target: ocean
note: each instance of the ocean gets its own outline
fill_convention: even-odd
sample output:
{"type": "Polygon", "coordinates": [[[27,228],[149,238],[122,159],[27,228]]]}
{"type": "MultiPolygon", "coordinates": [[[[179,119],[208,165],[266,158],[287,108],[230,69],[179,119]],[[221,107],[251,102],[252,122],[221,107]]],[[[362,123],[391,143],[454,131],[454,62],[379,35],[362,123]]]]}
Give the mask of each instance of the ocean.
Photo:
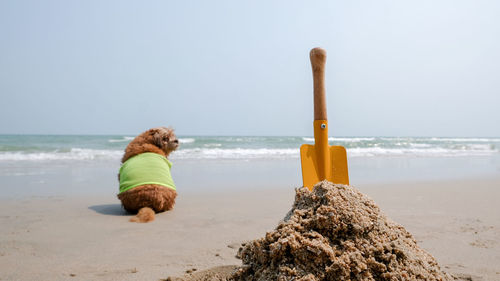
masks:
{"type": "MultiPolygon", "coordinates": [[[[0,135],[0,198],[35,196],[62,196],[108,194],[115,194],[118,188],[117,175],[124,149],[134,136],[130,135],[0,135]]],[[[172,174],[180,192],[210,192],[214,190],[288,188],[301,187],[301,174],[299,148],[301,144],[314,144],[314,138],[306,136],[299,137],[233,136],[180,136],[180,148],[171,154],[172,174]]],[[[330,137],[330,145],[341,145],[347,148],[350,183],[357,186],[374,183],[440,180],[500,176],[500,138],[400,137],[330,137]]]]}
{"type": "MultiPolygon", "coordinates": [[[[132,140],[134,136],[46,135],[0,135],[0,162],[25,161],[43,162],[58,161],[119,160],[127,144],[132,140]]],[[[433,137],[339,137],[330,139],[330,144],[345,146],[349,157],[453,157],[476,156],[492,156],[500,153],[500,138],[455,138],[433,137]]],[[[311,137],[276,137],[254,136],[239,137],[231,136],[189,136],[180,138],[181,147],[171,155],[172,159],[212,160],[237,159],[241,160],[262,159],[299,159],[299,148],[301,144],[313,144],[315,140],[311,137]]]]}

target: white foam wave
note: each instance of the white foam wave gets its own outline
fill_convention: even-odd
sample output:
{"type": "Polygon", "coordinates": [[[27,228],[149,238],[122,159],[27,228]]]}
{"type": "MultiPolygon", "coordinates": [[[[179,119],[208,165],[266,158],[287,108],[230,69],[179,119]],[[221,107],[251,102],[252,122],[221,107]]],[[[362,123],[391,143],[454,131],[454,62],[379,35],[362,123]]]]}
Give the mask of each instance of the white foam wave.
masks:
{"type": "Polygon", "coordinates": [[[172,158],[183,159],[247,159],[270,158],[299,158],[299,149],[268,149],[266,148],[250,149],[237,148],[233,149],[209,148],[196,148],[192,149],[182,149],[172,154],[172,158]]]}
{"type": "Polygon", "coordinates": [[[329,140],[332,140],[344,142],[354,142],[369,141],[373,141],[376,139],[373,137],[361,137],[347,138],[331,137],[333,138],[329,138],[329,140]]]}
{"type": "MultiPolygon", "coordinates": [[[[493,146],[488,144],[474,144],[465,146],[461,145],[452,147],[431,147],[416,144],[417,146],[384,148],[385,147],[361,147],[347,148],[348,157],[383,157],[387,156],[416,157],[442,157],[465,156],[487,156],[499,153],[499,150],[493,146]]],[[[267,148],[234,148],[204,147],[202,148],[180,149],[171,154],[172,159],[197,159],[201,160],[206,159],[212,160],[223,159],[299,159],[299,148],[277,148],[273,149],[267,148]]],[[[120,150],[106,150],[74,148],[64,152],[59,151],[30,153],[26,152],[0,152],[0,161],[35,161],[98,160],[119,160],[124,152],[120,150]]]]}
{"type": "Polygon", "coordinates": [[[498,153],[498,150],[488,148],[484,147],[475,147],[477,148],[470,147],[459,149],[450,149],[438,147],[430,148],[391,148],[372,147],[368,148],[348,148],[347,151],[348,156],[355,157],[365,157],[388,156],[406,156],[429,157],[443,157],[466,156],[486,156],[498,153]]]}
{"type": "Polygon", "coordinates": [[[452,138],[436,137],[432,137],[434,138],[430,138],[430,140],[435,141],[439,141],[458,142],[500,142],[500,138],[452,138]]]}
{"type": "Polygon", "coordinates": [[[195,141],[195,139],[193,138],[179,138],[179,142],[182,144],[183,143],[194,143],[195,141]]]}
{"type": "Polygon", "coordinates": [[[132,140],[135,138],[133,137],[128,137],[126,136],[120,139],[109,139],[108,142],[113,143],[123,142],[127,142],[132,140]]]}
{"type": "Polygon", "coordinates": [[[417,148],[427,148],[432,146],[430,144],[422,143],[409,143],[410,147],[417,148]]]}
{"type": "Polygon", "coordinates": [[[67,152],[57,152],[59,151],[49,152],[26,153],[20,152],[10,152],[0,153],[0,161],[43,161],[66,160],[93,160],[97,159],[104,160],[113,160],[118,159],[122,156],[123,152],[122,151],[89,149],[74,148],[67,152]]]}
{"type": "MultiPolygon", "coordinates": [[[[443,157],[466,156],[487,156],[500,152],[487,145],[479,145],[456,149],[443,148],[439,147],[429,147],[424,145],[420,146],[407,148],[383,148],[379,147],[357,148],[347,148],[347,153],[349,157],[378,157],[391,156],[414,157],[443,157]]],[[[196,148],[192,149],[187,149],[176,151],[171,157],[181,159],[254,159],[299,158],[299,149],[269,149],[265,148],[253,149],[246,149],[240,148],[232,149],[210,148],[196,148]]]]}
{"type": "MultiPolygon", "coordinates": [[[[328,140],[330,141],[349,142],[354,142],[369,141],[373,141],[376,139],[373,137],[355,137],[351,138],[333,137],[329,137],[328,140]]],[[[315,140],[314,138],[310,137],[303,137],[302,139],[307,142],[314,142],[315,140]]]]}
{"type": "Polygon", "coordinates": [[[212,143],[210,144],[205,144],[202,146],[207,147],[220,147],[223,145],[219,143],[212,143]]]}

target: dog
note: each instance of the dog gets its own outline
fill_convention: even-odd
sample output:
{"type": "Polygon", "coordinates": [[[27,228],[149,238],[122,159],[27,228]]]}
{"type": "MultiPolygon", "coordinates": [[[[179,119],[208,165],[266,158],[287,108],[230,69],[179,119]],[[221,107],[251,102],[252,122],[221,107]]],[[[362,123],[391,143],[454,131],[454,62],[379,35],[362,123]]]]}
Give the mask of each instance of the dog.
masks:
{"type": "Polygon", "coordinates": [[[176,188],[170,174],[171,163],[167,158],[171,153],[179,147],[179,142],[172,128],[159,127],[145,131],[132,140],[128,145],[121,161],[122,163],[118,177],[120,184],[120,191],[117,196],[125,210],[131,213],[136,213],[138,214],[129,221],[145,223],[155,220],[155,213],[171,210],[174,206],[177,195],[176,188]]]}

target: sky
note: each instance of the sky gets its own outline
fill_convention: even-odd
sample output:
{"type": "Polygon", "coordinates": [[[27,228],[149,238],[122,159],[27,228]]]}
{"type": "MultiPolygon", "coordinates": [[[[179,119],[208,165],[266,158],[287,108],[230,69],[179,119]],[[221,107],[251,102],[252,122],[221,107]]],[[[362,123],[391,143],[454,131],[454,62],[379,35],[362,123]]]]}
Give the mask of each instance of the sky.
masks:
{"type": "Polygon", "coordinates": [[[151,127],[172,126],[179,135],[274,135],[303,136],[312,135],[313,109],[312,77],[309,56],[310,48],[321,47],[327,51],[326,76],[327,107],[330,136],[427,136],[500,137],[500,1],[469,0],[377,1],[216,1],[102,1],[44,1],[2,0],[0,7],[0,134],[137,134],[151,127]]]}

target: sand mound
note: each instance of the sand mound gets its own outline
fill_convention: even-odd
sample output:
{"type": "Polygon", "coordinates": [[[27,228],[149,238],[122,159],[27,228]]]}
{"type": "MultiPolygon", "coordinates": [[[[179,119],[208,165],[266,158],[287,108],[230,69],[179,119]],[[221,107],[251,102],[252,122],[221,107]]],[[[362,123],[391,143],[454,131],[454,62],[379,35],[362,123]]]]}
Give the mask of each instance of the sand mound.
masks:
{"type": "Polygon", "coordinates": [[[294,206],[274,231],[267,233],[264,238],[258,239],[245,244],[237,253],[243,264],[232,277],[237,280],[412,280],[453,280],[450,276],[442,271],[434,258],[425,251],[418,247],[414,238],[401,226],[385,217],[373,201],[351,186],[337,185],[325,181],[315,186],[313,193],[304,188],[297,190],[294,206]]]}

